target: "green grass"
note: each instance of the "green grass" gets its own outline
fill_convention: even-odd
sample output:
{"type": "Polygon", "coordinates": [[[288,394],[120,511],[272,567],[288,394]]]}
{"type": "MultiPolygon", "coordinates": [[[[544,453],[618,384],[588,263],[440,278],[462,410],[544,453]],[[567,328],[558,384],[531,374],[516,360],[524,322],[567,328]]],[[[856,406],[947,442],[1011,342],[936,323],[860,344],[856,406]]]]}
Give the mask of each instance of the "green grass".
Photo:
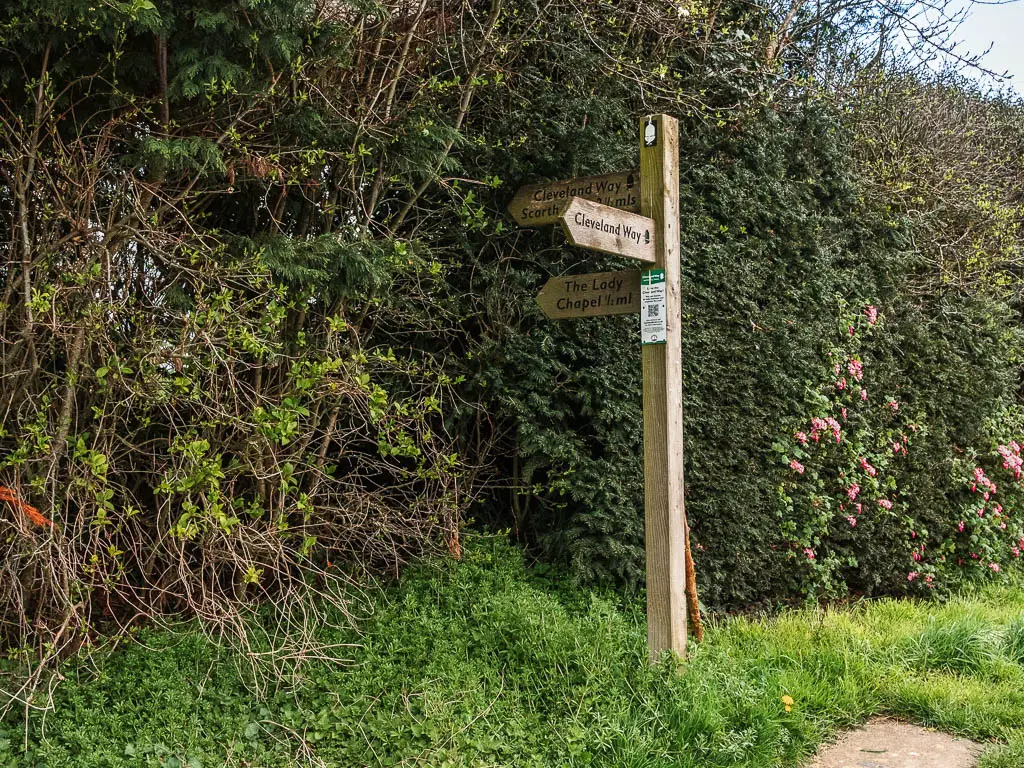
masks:
{"type": "Polygon", "coordinates": [[[1008,626],[1004,638],[1004,651],[1007,658],[1019,664],[1024,664],[1024,617],[1019,617],[1008,626]]]}
{"type": "Polygon", "coordinates": [[[324,641],[361,643],[344,651],[351,664],[310,663],[300,668],[288,684],[259,697],[249,692],[245,658],[191,633],[149,633],[92,664],[67,665],[53,712],[29,718],[29,753],[22,753],[23,723],[18,717],[0,726],[0,765],[16,768],[87,768],[251,766],[330,766],[483,766],[640,768],[795,766],[833,732],[878,714],[895,715],[991,743],[982,768],[1024,766],[1024,589],[1012,580],[941,603],[885,600],[840,609],[791,611],[771,619],[737,618],[715,621],[683,669],[647,665],[642,611],[594,594],[552,590],[526,573],[515,550],[484,540],[471,548],[464,563],[438,563],[413,569],[399,586],[381,592],[361,636],[325,629],[324,641]],[[796,700],[787,713],[782,696],[796,700]]]}

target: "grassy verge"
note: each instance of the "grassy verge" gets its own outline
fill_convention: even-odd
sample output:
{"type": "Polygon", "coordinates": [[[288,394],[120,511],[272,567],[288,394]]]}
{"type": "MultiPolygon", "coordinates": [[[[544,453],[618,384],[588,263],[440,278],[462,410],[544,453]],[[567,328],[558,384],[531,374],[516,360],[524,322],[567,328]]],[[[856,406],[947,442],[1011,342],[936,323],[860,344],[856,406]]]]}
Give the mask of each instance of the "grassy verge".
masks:
{"type": "Polygon", "coordinates": [[[461,564],[441,563],[415,569],[400,586],[379,594],[375,615],[359,637],[339,632],[325,640],[360,643],[346,651],[350,664],[307,663],[286,686],[257,697],[248,690],[245,658],[191,633],[148,633],[93,665],[65,669],[69,678],[57,691],[55,712],[30,717],[26,754],[22,721],[0,723],[0,765],[16,768],[78,768],[254,766],[484,766],[640,768],[670,766],[794,766],[836,729],[885,712],[994,744],[984,758],[985,768],[1024,766],[1024,587],[1011,581],[942,603],[879,601],[841,610],[789,612],[772,620],[732,619],[714,623],[682,674],[645,663],[643,614],[592,594],[552,593],[528,577],[515,550],[481,541],[461,564]],[[788,712],[782,697],[795,700],[788,712]]]}

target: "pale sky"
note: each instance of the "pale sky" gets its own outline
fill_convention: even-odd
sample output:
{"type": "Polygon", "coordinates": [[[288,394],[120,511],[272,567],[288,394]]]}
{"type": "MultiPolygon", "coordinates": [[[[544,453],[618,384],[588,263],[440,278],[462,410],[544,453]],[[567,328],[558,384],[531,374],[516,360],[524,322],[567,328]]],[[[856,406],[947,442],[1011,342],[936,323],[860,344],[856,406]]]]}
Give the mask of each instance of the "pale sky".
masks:
{"type": "Polygon", "coordinates": [[[981,63],[988,68],[1000,72],[1007,70],[1014,76],[1010,83],[1018,93],[1024,95],[1024,1],[1018,0],[1010,5],[990,5],[976,4],[970,16],[960,28],[956,37],[963,42],[963,48],[973,53],[981,53],[991,45],[991,50],[981,63]]]}

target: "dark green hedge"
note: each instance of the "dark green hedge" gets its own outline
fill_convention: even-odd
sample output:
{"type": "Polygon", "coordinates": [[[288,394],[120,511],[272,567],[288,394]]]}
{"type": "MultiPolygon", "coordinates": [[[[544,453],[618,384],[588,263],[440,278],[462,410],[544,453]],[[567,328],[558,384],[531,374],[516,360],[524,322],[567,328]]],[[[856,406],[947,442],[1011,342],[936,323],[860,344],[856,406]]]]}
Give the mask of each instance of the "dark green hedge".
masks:
{"type": "MultiPolygon", "coordinates": [[[[916,222],[864,193],[870,181],[855,159],[855,135],[842,114],[820,101],[787,109],[759,108],[724,126],[697,119],[683,121],[681,215],[684,292],[684,374],[687,503],[703,600],[713,605],[733,605],[810,593],[891,592],[917,587],[907,574],[929,570],[929,585],[955,583],[965,572],[950,555],[948,536],[959,517],[970,479],[958,462],[973,451],[990,457],[1015,402],[1021,341],[1012,307],[996,294],[948,286],[923,260],[914,240],[916,222]],[[828,516],[808,512],[811,495],[792,487],[791,435],[819,415],[822,398],[834,385],[832,353],[846,334],[848,307],[876,306],[884,320],[859,350],[876,396],[899,398],[904,434],[914,422],[913,449],[884,476],[898,502],[893,510],[874,507],[853,532],[841,503],[848,461],[857,469],[858,455],[822,459],[820,493],[830,498],[828,516]],[[936,550],[915,561],[919,532],[936,550]],[[790,491],[804,497],[805,510],[786,503],[790,491]]],[[[642,461],[638,332],[635,318],[549,322],[533,306],[532,295],[549,275],[621,267],[611,259],[566,248],[557,234],[543,231],[504,235],[476,261],[475,284],[490,295],[479,384],[494,413],[514,431],[501,472],[520,492],[495,496],[481,517],[512,529],[546,557],[563,564],[581,581],[637,586],[643,579],[642,461]]],[[[563,177],[615,166],[585,157],[595,146],[616,147],[605,155],[627,168],[634,141],[625,103],[614,132],[606,125],[602,140],[581,131],[578,156],[541,159],[506,186],[509,195],[520,178],[563,177]]],[[[848,452],[880,451],[889,425],[883,403],[852,426],[848,452]]],[[[985,563],[1005,563],[1021,534],[1015,524],[983,535],[991,550],[985,563]]],[[[562,99],[552,106],[560,122],[573,123],[566,110],[587,114],[590,105],[562,99]]]]}

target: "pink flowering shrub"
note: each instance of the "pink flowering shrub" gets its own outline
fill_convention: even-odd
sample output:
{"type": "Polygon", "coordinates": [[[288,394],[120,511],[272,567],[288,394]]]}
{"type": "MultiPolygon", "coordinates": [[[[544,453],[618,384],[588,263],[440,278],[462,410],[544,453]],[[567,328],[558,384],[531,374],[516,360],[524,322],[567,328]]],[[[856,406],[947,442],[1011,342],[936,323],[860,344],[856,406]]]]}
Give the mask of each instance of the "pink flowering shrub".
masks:
{"type": "Polygon", "coordinates": [[[874,335],[884,328],[883,319],[874,304],[847,310],[839,326],[849,328],[828,348],[827,378],[811,395],[811,411],[803,422],[793,425],[792,433],[797,438],[775,446],[787,463],[798,462],[802,471],[784,480],[778,491],[783,508],[783,532],[793,553],[812,549],[818,554],[812,562],[804,558],[802,567],[811,569],[804,582],[805,589],[814,592],[842,592],[847,581],[843,572],[858,565],[858,555],[880,529],[904,528],[904,510],[900,501],[899,466],[904,454],[891,446],[909,446],[916,435],[906,415],[890,405],[898,400],[893,392],[873,400],[866,393],[877,388],[866,352],[874,335]],[[861,386],[849,388],[846,376],[861,386]]]}
{"type": "MultiPolygon", "coordinates": [[[[1024,547],[1024,526],[1020,517],[1024,510],[1024,477],[1021,470],[1021,444],[1016,440],[997,441],[987,453],[968,453],[954,465],[961,478],[962,492],[959,507],[953,510],[954,517],[942,531],[938,550],[946,561],[974,575],[999,574],[1003,565],[1020,558],[1024,547]]],[[[1007,414],[1003,420],[1002,429],[1020,434],[1019,424],[1014,425],[1011,414],[1007,414]]]]}
{"type": "MultiPolygon", "coordinates": [[[[773,445],[784,463],[797,462],[801,471],[784,476],[778,488],[782,534],[805,592],[818,595],[840,594],[852,588],[867,591],[897,591],[900,587],[926,593],[971,576],[999,577],[1008,562],[1024,556],[1024,529],[1017,521],[1015,510],[1024,511],[1024,439],[996,441],[985,455],[953,447],[956,458],[937,465],[932,455],[917,456],[915,446],[928,439],[928,414],[905,403],[892,375],[873,367],[873,347],[884,342],[885,317],[873,304],[847,308],[837,326],[842,330],[826,348],[820,380],[808,393],[808,413],[786,432],[794,437],[773,445]],[[942,468],[951,473],[941,505],[919,502],[922,474],[941,478],[942,468]],[[813,560],[798,554],[814,551],[813,560]]],[[[1008,416],[993,432],[1019,435],[1024,433],[1008,416]]]]}

